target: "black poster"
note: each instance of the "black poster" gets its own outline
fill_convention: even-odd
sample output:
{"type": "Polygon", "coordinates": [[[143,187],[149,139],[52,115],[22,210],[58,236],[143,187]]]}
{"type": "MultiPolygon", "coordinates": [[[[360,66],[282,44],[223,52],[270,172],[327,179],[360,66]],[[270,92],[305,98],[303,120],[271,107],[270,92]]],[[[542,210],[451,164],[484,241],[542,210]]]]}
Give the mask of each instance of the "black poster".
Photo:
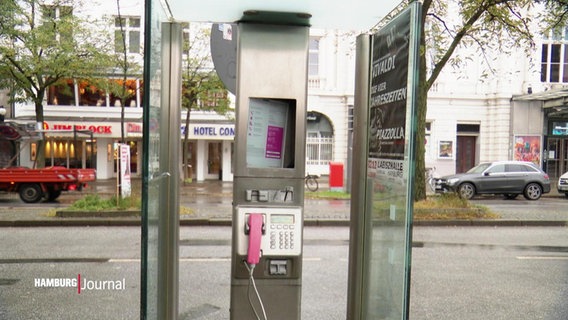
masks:
{"type": "Polygon", "coordinates": [[[407,10],[381,30],[372,36],[372,46],[370,104],[369,158],[371,167],[379,172],[395,177],[401,177],[405,150],[407,94],[410,41],[410,31],[411,11],[407,10]]]}

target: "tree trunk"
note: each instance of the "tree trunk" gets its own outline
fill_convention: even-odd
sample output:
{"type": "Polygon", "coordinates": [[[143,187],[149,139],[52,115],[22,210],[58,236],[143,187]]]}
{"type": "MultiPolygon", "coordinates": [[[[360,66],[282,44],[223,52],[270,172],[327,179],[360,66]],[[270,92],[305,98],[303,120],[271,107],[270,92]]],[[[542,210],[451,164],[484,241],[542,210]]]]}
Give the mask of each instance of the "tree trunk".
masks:
{"type": "MultiPolygon", "coordinates": [[[[42,132],[40,135],[41,139],[37,141],[37,149],[36,158],[35,162],[34,167],[39,168],[45,167],[45,161],[46,157],[45,150],[45,136],[46,134],[42,132]]],[[[35,102],[36,122],[40,124],[37,129],[43,130],[44,114],[43,109],[43,105],[41,101],[43,100],[43,95],[40,97],[38,97],[38,101],[35,102]]]]}
{"type": "Polygon", "coordinates": [[[191,175],[189,168],[190,163],[189,158],[190,155],[188,151],[189,139],[189,130],[190,118],[191,108],[188,108],[187,111],[185,122],[185,127],[183,143],[182,161],[183,167],[184,181],[185,181],[192,178],[191,175]]]}
{"type": "Polygon", "coordinates": [[[426,77],[426,68],[425,43],[424,30],[421,31],[420,49],[419,74],[419,83],[417,104],[417,123],[416,146],[415,175],[415,181],[414,200],[418,201],[426,199],[425,166],[425,128],[427,109],[427,93],[428,93],[426,77]]]}

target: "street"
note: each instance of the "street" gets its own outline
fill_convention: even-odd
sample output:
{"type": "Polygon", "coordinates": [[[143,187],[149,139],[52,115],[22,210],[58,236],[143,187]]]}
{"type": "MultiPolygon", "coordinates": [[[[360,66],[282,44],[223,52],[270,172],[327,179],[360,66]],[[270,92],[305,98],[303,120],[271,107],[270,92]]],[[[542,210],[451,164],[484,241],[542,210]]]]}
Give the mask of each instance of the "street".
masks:
{"type": "MultiPolygon", "coordinates": [[[[568,306],[565,302],[568,295],[568,233],[565,227],[533,227],[527,228],[495,227],[416,227],[414,231],[414,240],[411,293],[411,319],[566,319],[568,306]]],[[[0,318],[5,319],[137,319],[140,287],[140,232],[138,227],[75,227],[47,228],[4,228],[0,234],[0,318]],[[77,279],[80,274],[81,283],[114,282],[125,284],[124,288],[117,286],[103,289],[85,286],[79,294],[76,286],[44,287],[48,279],[77,279]]],[[[181,227],[180,232],[180,307],[180,319],[229,319],[230,248],[230,227],[181,227]]],[[[305,229],[302,310],[302,319],[345,319],[349,230],[345,227],[309,227],[305,229]]]]}
{"type": "Polygon", "coordinates": [[[471,204],[486,206],[496,213],[500,215],[501,219],[514,219],[537,220],[555,220],[568,221],[568,210],[565,209],[568,204],[568,198],[563,195],[557,195],[557,193],[542,198],[536,201],[527,200],[521,196],[513,200],[506,200],[502,195],[488,196],[478,196],[471,200],[471,204]]]}

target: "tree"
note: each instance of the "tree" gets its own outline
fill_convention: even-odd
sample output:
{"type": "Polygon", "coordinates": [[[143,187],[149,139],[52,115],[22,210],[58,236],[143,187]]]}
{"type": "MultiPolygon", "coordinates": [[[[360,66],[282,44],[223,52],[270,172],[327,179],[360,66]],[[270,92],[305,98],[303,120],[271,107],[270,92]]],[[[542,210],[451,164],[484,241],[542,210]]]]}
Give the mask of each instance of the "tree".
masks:
{"type": "MultiPolygon", "coordinates": [[[[4,0],[0,9],[0,89],[8,89],[13,102],[33,102],[35,106],[36,122],[42,124],[44,120],[44,98],[49,87],[63,84],[66,79],[75,78],[89,79],[103,68],[109,65],[109,57],[105,52],[108,37],[94,32],[93,23],[74,14],[74,9],[78,7],[78,1],[68,0],[56,0],[47,5],[37,0],[4,0]]],[[[38,141],[37,163],[41,167],[45,164],[44,141],[38,141]]]]}
{"type": "Polygon", "coordinates": [[[134,74],[138,74],[141,70],[140,66],[129,58],[129,48],[127,45],[127,37],[125,27],[126,20],[121,13],[121,7],[120,0],[116,0],[117,8],[117,15],[113,24],[118,25],[118,29],[115,33],[115,44],[116,52],[113,63],[114,67],[113,69],[114,73],[121,77],[120,81],[109,80],[107,89],[113,94],[120,99],[121,115],[121,143],[125,143],[125,128],[124,124],[125,118],[125,109],[127,101],[135,95],[135,92],[128,85],[128,76],[134,74]]]}
{"type": "MultiPolygon", "coordinates": [[[[130,49],[127,45],[126,23],[139,23],[139,19],[125,18],[121,12],[121,4],[120,0],[116,0],[117,14],[113,19],[112,24],[118,28],[114,33],[114,42],[115,54],[111,62],[113,67],[108,71],[121,79],[120,80],[112,79],[100,79],[101,84],[105,88],[107,92],[118,98],[119,106],[121,109],[121,133],[120,144],[126,143],[125,136],[125,108],[129,100],[136,95],[135,88],[134,89],[129,86],[128,79],[129,75],[140,73],[140,66],[130,58],[129,53],[130,49]]],[[[122,197],[125,184],[123,180],[123,174],[121,166],[119,164],[117,167],[119,171],[117,175],[118,179],[117,184],[117,201],[122,197]]],[[[133,49],[138,50],[139,48],[135,45],[133,49]]],[[[115,107],[117,103],[115,100],[115,107]]]]}
{"type": "MultiPolygon", "coordinates": [[[[453,67],[461,67],[467,62],[468,58],[456,53],[459,48],[476,48],[476,54],[486,57],[487,52],[500,52],[504,54],[520,49],[529,50],[534,47],[533,18],[537,18],[541,21],[546,21],[548,25],[552,23],[564,23],[566,19],[567,5],[567,0],[544,0],[540,1],[524,0],[460,0],[453,2],[430,0],[424,0],[421,20],[423,28],[421,38],[418,99],[418,103],[415,180],[416,184],[414,197],[416,201],[426,199],[425,168],[425,130],[428,92],[438,78],[442,71],[448,64],[453,67]],[[534,17],[532,10],[540,2],[546,6],[547,11],[534,17]],[[458,17],[447,13],[457,13],[458,17]]],[[[490,62],[487,58],[488,70],[491,71],[490,62]]]]}
{"type": "Polygon", "coordinates": [[[212,68],[212,62],[209,47],[210,29],[206,29],[201,25],[196,25],[192,29],[188,23],[184,29],[194,33],[185,37],[184,52],[187,56],[184,62],[184,69],[182,75],[182,107],[187,110],[185,121],[185,129],[183,141],[182,163],[184,170],[184,180],[191,178],[188,168],[190,164],[190,153],[188,152],[189,140],[189,128],[191,111],[213,111],[219,114],[226,114],[229,110],[230,102],[227,95],[227,91],[218,75],[212,68]]]}

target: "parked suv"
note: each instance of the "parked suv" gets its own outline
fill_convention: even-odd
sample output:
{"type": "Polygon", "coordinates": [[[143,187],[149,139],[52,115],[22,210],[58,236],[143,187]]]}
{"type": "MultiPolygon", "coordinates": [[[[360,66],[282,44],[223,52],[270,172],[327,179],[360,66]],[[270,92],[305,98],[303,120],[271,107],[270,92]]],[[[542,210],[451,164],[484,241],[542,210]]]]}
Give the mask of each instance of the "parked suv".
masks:
{"type": "Polygon", "coordinates": [[[568,172],[566,172],[559,178],[557,186],[558,192],[563,193],[568,197],[568,172]]]}
{"type": "Polygon", "coordinates": [[[450,190],[458,193],[461,197],[469,200],[477,194],[503,194],[507,199],[515,199],[519,194],[523,194],[526,199],[531,200],[538,200],[545,193],[549,193],[551,188],[549,176],[539,168],[531,162],[511,161],[501,161],[497,162],[492,162],[482,163],[465,173],[447,176],[440,178],[437,183],[437,189],[450,190]]]}

